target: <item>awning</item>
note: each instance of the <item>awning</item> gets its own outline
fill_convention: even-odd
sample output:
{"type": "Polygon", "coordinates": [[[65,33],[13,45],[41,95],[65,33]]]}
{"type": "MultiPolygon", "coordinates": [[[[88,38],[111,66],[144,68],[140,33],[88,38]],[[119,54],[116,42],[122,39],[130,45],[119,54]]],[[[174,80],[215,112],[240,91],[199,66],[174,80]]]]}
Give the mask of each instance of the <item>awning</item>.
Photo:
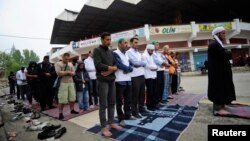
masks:
{"type": "Polygon", "coordinates": [[[135,28],[142,27],[146,24],[156,25],[179,24],[189,24],[191,20],[199,23],[206,22],[211,22],[230,21],[236,18],[243,19],[243,21],[250,22],[250,16],[242,6],[243,5],[248,5],[247,0],[239,0],[236,2],[232,1],[218,0],[214,1],[208,0],[89,0],[83,7],[79,13],[77,12],[66,10],[55,19],[54,25],[51,38],[51,44],[69,44],[70,41],[76,41],[92,38],[93,36],[97,36],[101,33],[105,31],[113,33],[135,28]]]}

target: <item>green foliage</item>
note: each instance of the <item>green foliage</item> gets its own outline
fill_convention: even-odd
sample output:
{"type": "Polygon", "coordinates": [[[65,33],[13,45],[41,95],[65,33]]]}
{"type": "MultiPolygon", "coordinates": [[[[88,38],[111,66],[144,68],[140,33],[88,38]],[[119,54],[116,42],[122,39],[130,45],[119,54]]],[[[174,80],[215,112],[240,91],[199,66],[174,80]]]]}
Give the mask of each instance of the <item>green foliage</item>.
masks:
{"type": "Polygon", "coordinates": [[[0,69],[4,69],[5,73],[5,76],[8,76],[11,71],[15,72],[19,70],[22,66],[27,67],[30,61],[33,61],[38,62],[39,60],[39,58],[34,51],[26,49],[23,50],[21,54],[21,51],[16,49],[13,47],[10,54],[4,53],[5,52],[0,52],[0,69]]]}

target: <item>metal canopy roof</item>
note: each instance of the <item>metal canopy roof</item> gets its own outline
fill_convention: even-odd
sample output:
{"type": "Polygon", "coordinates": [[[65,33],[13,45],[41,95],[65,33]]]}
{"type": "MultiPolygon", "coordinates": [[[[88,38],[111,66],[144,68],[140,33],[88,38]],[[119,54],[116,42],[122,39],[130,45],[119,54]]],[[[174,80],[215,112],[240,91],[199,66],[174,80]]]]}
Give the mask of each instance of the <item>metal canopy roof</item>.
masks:
{"type": "Polygon", "coordinates": [[[136,0],[138,3],[133,4],[128,2],[130,0],[105,0],[106,2],[109,1],[111,3],[105,8],[101,9],[99,3],[99,6],[95,7],[90,2],[95,3],[105,1],[103,0],[89,0],[83,7],[79,13],[67,10],[66,10],[55,19],[50,44],[69,44],[70,41],[78,41],[81,39],[90,38],[94,35],[98,36],[101,32],[107,31],[112,33],[116,32],[144,26],[144,24],[159,25],[174,24],[176,20],[183,24],[191,21],[202,22],[209,22],[230,21],[235,18],[239,18],[245,21],[250,22],[250,17],[246,11],[247,10],[241,7],[244,5],[248,5],[249,2],[245,0],[238,0],[237,2],[225,0],[140,0],[136,0]]]}

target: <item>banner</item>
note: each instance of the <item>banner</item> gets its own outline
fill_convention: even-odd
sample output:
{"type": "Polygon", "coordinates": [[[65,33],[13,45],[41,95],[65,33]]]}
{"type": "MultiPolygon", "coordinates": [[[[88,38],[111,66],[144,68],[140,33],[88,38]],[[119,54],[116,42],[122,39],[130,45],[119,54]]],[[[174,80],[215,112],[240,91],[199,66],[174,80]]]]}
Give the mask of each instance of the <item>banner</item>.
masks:
{"type": "Polygon", "coordinates": [[[213,29],[217,27],[222,26],[226,29],[224,30],[232,30],[232,22],[226,22],[224,23],[217,23],[203,24],[199,24],[199,30],[202,32],[208,31],[212,31],[213,29]]]}
{"type": "Polygon", "coordinates": [[[101,44],[101,41],[99,37],[91,39],[80,41],[78,42],[79,46],[78,44],[79,48],[87,47],[90,46],[97,45],[101,44]]]}
{"type": "Polygon", "coordinates": [[[150,35],[164,34],[168,34],[181,33],[185,33],[192,32],[191,26],[189,25],[181,25],[179,26],[162,26],[150,27],[150,35]]]}
{"type": "Polygon", "coordinates": [[[122,38],[129,39],[135,36],[140,37],[146,36],[145,35],[144,28],[137,28],[139,29],[135,29],[121,32],[117,33],[111,34],[111,38],[112,42],[118,41],[121,37],[122,38]]]}

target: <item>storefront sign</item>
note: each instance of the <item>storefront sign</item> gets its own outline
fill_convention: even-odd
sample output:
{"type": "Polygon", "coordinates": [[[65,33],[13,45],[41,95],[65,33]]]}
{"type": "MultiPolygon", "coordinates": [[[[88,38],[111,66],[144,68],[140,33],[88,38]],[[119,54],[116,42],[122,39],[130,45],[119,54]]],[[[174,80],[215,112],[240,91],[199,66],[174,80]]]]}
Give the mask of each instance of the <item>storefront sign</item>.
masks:
{"type": "Polygon", "coordinates": [[[111,38],[112,42],[117,41],[121,38],[129,39],[135,36],[141,37],[145,36],[144,29],[145,28],[137,28],[139,29],[135,29],[121,32],[117,33],[111,34],[111,38]]]}
{"type": "Polygon", "coordinates": [[[168,34],[181,33],[185,33],[192,32],[191,26],[189,25],[182,25],[178,26],[164,26],[150,27],[150,33],[151,35],[162,34],[168,34]]]}
{"type": "Polygon", "coordinates": [[[199,24],[199,29],[201,32],[204,31],[202,32],[207,31],[211,31],[215,28],[221,26],[222,26],[226,29],[224,30],[232,30],[232,23],[230,22],[227,22],[223,23],[217,23],[203,24],[199,24]]]}
{"type": "Polygon", "coordinates": [[[91,46],[95,45],[99,45],[101,42],[99,37],[97,38],[95,38],[81,41],[78,42],[80,48],[91,46]]]}

